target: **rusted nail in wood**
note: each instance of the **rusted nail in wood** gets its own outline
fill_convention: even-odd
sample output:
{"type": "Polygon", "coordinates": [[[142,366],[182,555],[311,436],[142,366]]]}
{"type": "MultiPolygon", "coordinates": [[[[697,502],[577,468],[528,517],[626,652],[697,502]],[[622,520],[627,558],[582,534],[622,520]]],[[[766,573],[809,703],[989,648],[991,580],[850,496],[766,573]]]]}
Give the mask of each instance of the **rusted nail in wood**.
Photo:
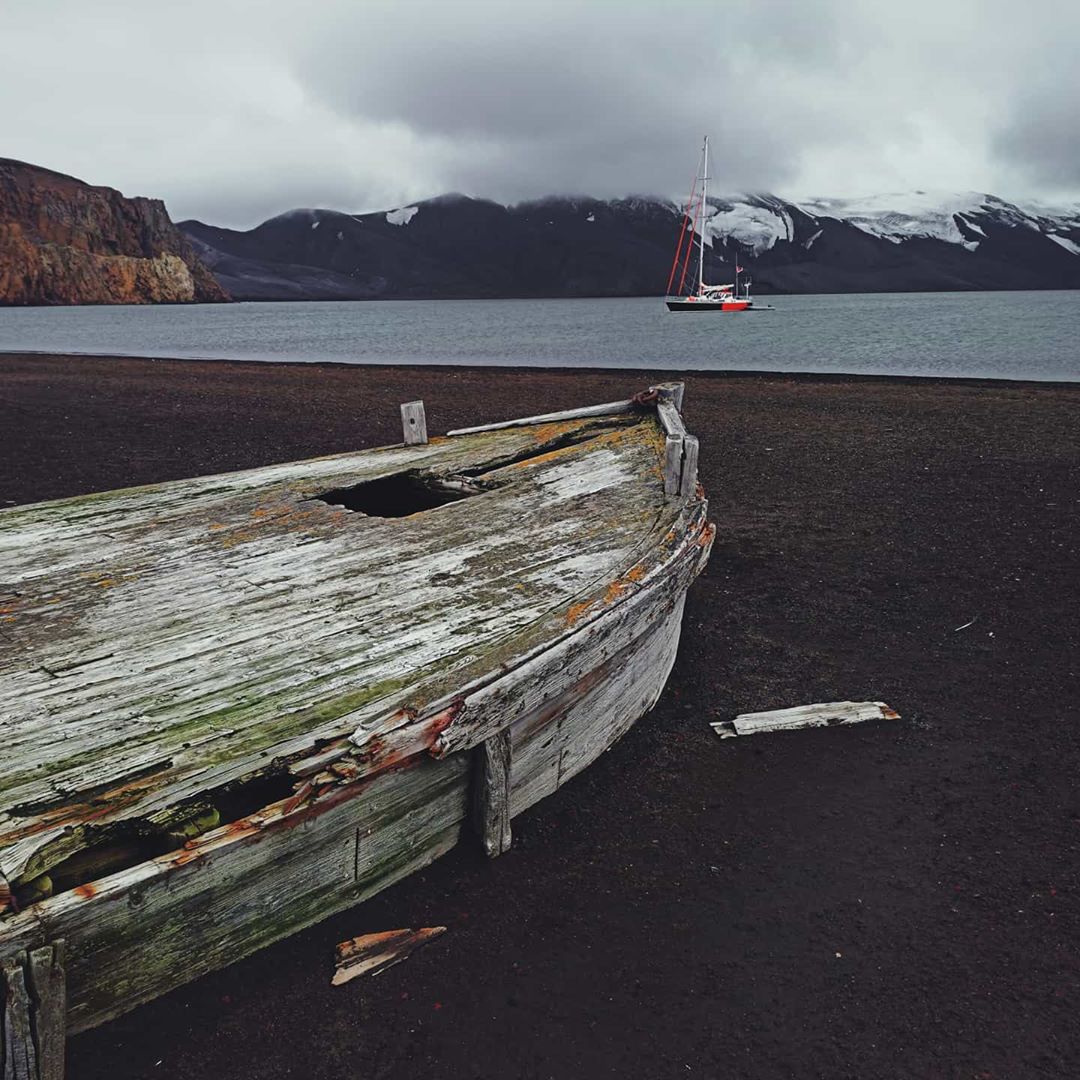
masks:
{"type": "Polygon", "coordinates": [[[419,445],[428,443],[428,438],[424,405],[422,401],[404,403],[400,406],[403,428],[405,445],[419,445]]]}
{"type": "Polygon", "coordinates": [[[414,929],[406,929],[363,935],[338,944],[336,948],[336,969],[331,981],[333,986],[341,985],[362,974],[375,975],[406,958],[418,948],[444,933],[447,928],[442,926],[414,929]]]}

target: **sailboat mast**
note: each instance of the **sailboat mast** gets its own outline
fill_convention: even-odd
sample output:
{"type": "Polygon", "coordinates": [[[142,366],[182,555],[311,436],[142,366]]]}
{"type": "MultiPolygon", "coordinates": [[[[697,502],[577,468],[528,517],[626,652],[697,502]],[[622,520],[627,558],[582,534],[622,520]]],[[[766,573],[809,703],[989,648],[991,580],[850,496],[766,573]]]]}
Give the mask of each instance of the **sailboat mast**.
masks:
{"type": "Polygon", "coordinates": [[[704,288],[704,244],[705,210],[707,201],[708,159],[708,136],[704,136],[703,161],[702,188],[701,221],[699,235],[699,283],[698,294],[702,295],[704,288]]]}

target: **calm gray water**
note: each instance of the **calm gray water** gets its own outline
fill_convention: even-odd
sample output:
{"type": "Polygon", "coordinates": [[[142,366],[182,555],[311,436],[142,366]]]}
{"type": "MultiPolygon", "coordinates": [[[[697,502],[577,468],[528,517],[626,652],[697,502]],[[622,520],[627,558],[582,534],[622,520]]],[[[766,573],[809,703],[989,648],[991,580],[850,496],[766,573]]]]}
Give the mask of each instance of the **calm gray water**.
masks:
{"type": "Polygon", "coordinates": [[[775,310],[738,314],[668,313],[659,299],[360,302],[0,309],[0,350],[363,363],[425,363],[629,367],[892,374],[1080,381],[1080,291],[1054,292],[819,295],[768,297],[775,310]]]}

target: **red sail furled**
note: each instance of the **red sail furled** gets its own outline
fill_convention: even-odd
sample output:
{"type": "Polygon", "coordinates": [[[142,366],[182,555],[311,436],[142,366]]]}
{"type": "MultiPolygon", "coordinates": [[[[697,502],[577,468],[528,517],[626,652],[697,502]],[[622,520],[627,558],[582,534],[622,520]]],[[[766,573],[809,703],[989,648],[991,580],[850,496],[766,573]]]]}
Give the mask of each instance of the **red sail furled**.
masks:
{"type": "Polygon", "coordinates": [[[678,295],[685,295],[684,288],[691,261],[693,250],[693,237],[698,221],[698,216],[702,209],[702,201],[699,197],[693,207],[693,223],[690,233],[690,239],[687,245],[679,285],[678,295]]]}
{"type": "MultiPolygon", "coordinates": [[[[690,222],[690,212],[697,185],[697,177],[695,176],[687,202],[680,231],[678,243],[667,285],[667,294],[671,295],[671,288],[676,274],[682,251],[683,240],[687,230],[687,226],[690,222]]],[[[685,269],[683,275],[685,279],[685,269]]]]}

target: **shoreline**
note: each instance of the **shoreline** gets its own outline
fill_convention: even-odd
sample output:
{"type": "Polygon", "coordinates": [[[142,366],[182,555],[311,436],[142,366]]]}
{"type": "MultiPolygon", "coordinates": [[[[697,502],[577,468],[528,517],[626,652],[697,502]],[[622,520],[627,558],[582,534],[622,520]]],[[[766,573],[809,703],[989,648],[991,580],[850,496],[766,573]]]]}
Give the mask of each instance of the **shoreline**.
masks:
{"type": "Polygon", "coordinates": [[[477,371],[497,373],[533,372],[551,375],[640,375],[654,380],[703,379],[724,379],[801,380],[830,383],[841,382],[882,382],[921,385],[937,383],[992,387],[1004,385],[1080,389],[1080,376],[1073,380],[984,376],[963,376],[841,372],[787,371],[780,369],[736,369],[654,368],[642,366],[599,366],[482,364],[473,362],[439,363],[350,362],[338,360],[311,360],[211,357],[157,356],[108,352],[87,352],[16,349],[8,350],[0,349],[0,361],[20,358],[65,359],[84,359],[154,363],[201,364],[247,367],[252,365],[302,369],[361,369],[381,372],[404,371],[422,371],[442,373],[477,371]]]}
{"type": "MultiPolygon", "coordinates": [[[[618,1075],[626,1080],[681,1074],[764,1080],[801,1076],[1067,1076],[1080,1055],[1080,874],[1079,725],[1074,714],[1080,611],[1073,598],[1080,573],[1078,384],[918,377],[686,372],[685,422],[702,446],[698,471],[719,529],[711,561],[688,595],[678,658],[658,706],[593,766],[515,821],[513,849],[492,863],[464,846],[377,897],[69,1042],[69,1080],[244,1076],[333,1080],[356,1073],[393,1080],[618,1075]],[[839,700],[883,700],[901,714],[899,721],[719,740],[708,723],[746,712],[839,700]],[[330,987],[335,944],[365,932],[448,925],[440,940],[374,979],[330,987]]],[[[401,401],[424,398],[430,432],[625,397],[674,371],[136,359],[0,354],[0,504],[29,502],[399,442],[401,401]]]]}

